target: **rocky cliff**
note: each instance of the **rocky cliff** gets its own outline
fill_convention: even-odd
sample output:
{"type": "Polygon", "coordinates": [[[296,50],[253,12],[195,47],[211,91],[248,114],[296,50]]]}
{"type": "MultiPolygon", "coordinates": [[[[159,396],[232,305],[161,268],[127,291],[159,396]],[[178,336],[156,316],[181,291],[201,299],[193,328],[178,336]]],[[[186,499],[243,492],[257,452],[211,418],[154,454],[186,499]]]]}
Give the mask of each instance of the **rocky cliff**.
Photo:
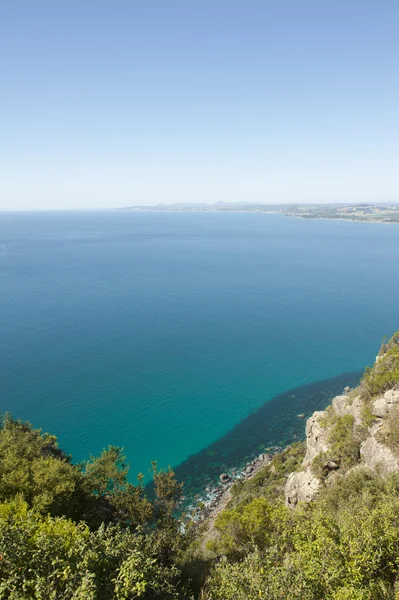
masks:
{"type": "Polygon", "coordinates": [[[351,470],[363,468],[375,470],[384,476],[399,470],[399,333],[397,333],[381,349],[373,368],[367,369],[359,387],[334,398],[331,405],[324,411],[315,412],[308,420],[306,426],[306,453],[300,470],[289,475],[285,487],[285,497],[287,505],[294,507],[300,502],[309,502],[315,499],[323,487],[332,485],[338,478],[343,477],[351,470]]]}

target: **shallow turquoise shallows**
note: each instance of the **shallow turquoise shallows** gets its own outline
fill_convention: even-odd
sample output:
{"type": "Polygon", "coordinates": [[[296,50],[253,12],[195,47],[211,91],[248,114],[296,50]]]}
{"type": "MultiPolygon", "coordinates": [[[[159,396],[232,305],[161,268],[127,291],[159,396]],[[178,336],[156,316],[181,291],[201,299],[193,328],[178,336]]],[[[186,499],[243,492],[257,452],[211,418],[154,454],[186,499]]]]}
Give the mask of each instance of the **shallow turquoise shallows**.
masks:
{"type": "Polygon", "coordinates": [[[364,366],[372,363],[383,336],[399,330],[399,226],[293,219],[277,215],[232,213],[139,213],[122,211],[92,213],[0,214],[0,350],[1,388],[0,411],[7,411],[59,436],[60,444],[79,462],[110,444],[124,446],[131,464],[133,481],[136,472],[148,473],[149,462],[156,458],[162,466],[177,465],[187,480],[199,482],[243,460],[251,453],[301,434],[304,424],[295,415],[325,405],[333,393],[355,382],[364,366]]]}

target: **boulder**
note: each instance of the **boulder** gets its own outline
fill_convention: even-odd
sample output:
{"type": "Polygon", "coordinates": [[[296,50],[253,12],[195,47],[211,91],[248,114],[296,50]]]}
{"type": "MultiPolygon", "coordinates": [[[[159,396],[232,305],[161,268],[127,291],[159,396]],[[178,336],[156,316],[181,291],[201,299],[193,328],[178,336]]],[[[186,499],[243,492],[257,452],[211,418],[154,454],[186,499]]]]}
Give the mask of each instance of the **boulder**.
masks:
{"type": "Polygon", "coordinates": [[[399,390],[387,390],[383,395],[378,397],[374,402],[372,406],[372,412],[376,417],[383,418],[395,405],[399,404],[399,390]]]}
{"type": "Polygon", "coordinates": [[[231,479],[229,475],[225,473],[222,473],[219,477],[220,482],[224,484],[228,483],[230,480],[231,479]]]}
{"type": "Polygon", "coordinates": [[[264,460],[268,465],[273,459],[273,455],[269,453],[268,453],[264,455],[264,460]]]}
{"type": "Polygon", "coordinates": [[[313,475],[313,474],[309,468],[304,471],[291,473],[288,477],[285,487],[285,495],[287,507],[295,508],[298,502],[311,502],[316,498],[321,484],[319,479],[313,475]]]}
{"type": "Polygon", "coordinates": [[[361,410],[363,406],[363,401],[360,396],[355,397],[351,403],[348,403],[348,399],[346,395],[342,395],[340,396],[336,396],[332,401],[332,406],[335,412],[339,416],[343,416],[349,414],[353,416],[357,425],[361,424],[361,410]]]}
{"type": "Polygon", "coordinates": [[[307,449],[303,464],[304,467],[309,466],[320,452],[326,452],[328,449],[328,438],[329,432],[327,428],[321,426],[319,421],[320,417],[324,416],[324,411],[317,411],[307,420],[306,427],[306,445],[307,449]]]}
{"type": "Polygon", "coordinates": [[[377,470],[384,476],[399,470],[399,465],[397,459],[389,448],[380,442],[373,436],[371,436],[363,442],[360,449],[360,453],[364,464],[368,469],[377,470]]]}

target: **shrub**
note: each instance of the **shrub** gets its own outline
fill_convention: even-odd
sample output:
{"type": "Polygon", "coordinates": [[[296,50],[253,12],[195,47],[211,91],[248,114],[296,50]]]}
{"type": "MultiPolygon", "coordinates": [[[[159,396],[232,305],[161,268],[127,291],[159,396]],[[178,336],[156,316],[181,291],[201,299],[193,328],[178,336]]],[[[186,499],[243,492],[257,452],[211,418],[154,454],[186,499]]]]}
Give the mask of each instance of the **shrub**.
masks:
{"type": "Polygon", "coordinates": [[[399,407],[395,406],[389,413],[384,422],[382,427],[379,431],[377,435],[379,441],[388,446],[392,450],[397,454],[399,451],[399,407]]]}
{"type": "Polygon", "coordinates": [[[361,408],[360,415],[361,420],[364,427],[368,429],[373,423],[375,421],[375,417],[370,408],[369,404],[365,402],[364,402],[361,408]]]}
{"type": "Polygon", "coordinates": [[[253,600],[257,599],[278,600],[285,598],[292,600],[388,600],[394,598],[394,588],[399,569],[399,501],[397,490],[388,484],[380,483],[383,493],[370,494],[366,491],[357,495],[355,504],[343,503],[333,509],[322,500],[294,512],[289,525],[289,540],[285,539],[282,545],[276,537],[274,545],[263,549],[257,548],[238,563],[222,561],[216,566],[209,581],[205,597],[208,600],[253,600]]]}
{"type": "Polygon", "coordinates": [[[92,533],[84,523],[77,524],[62,517],[43,516],[28,508],[27,504],[19,498],[0,505],[0,599],[85,600],[122,600],[133,598],[147,598],[163,600],[174,600],[180,597],[177,582],[178,570],[174,566],[163,561],[160,556],[156,538],[150,534],[144,535],[139,532],[134,535],[118,526],[101,527],[98,531],[92,533]]]}
{"type": "Polygon", "coordinates": [[[14,419],[9,415],[5,415],[1,421],[0,434],[0,501],[5,501],[19,495],[32,507],[44,514],[49,512],[53,515],[63,515],[74,516],[78,508],[79,497],[82,479],[79,469],[70,463],[70,458],[59,449],[56,437],[34,429],[30,424],[14,419]]]}
{"type": "Polygon", "coordinates": [[[233,507],[246,502],[251,502],[254,498],[264,497],[271,502],[277,501],[281,498],[287,477],[289,473],[299,470],[305,454],[305,444],[302,442],[296,442],[275,455],[270,465],[260,470],[257,474],[247,481],[237,481],[231,488],[232,499],[229,504],[229,508],[233,507]]]}
{"type": "Polygon", "coordinates": [[[323,469],[325,464],[328,460],[334,460],[342,470],[346,471],[360,461],[360,446],[365,434],[365,428],[356,426],[353,415],[347,414],[342,416],[336,416],[332,424],[330,424],[330,431],[328,436],[328,440],[330,447],[328,451],[317,455],[312,464],[312,469],[315,475],[321,478],[327,475],[328,471],[323,469]]]}
{"type": "Polygon", "coordinates": [[[362,379],[361,386],[367,396],[371,398],[386,391],[387,390],[393,388],[399,384],[399,344],[395,340],[386,352],[380,355],[377,361],[372,368],[368,367],[362,379]]]}
{"type": "Polygon", "coordinates": [[[217,518],[215,522],[215,527],[220,534],[218,539],[208,546],[209,549],[218,554],[226,555],[232,559],[236,559],[254,548],[264,548],[273,546],[277,538],[282,544],[292,512],[282,504],[272,505],[264,498],[257,498],[248,504],[239,506],[235,509],[223,511],[217,518]]]}

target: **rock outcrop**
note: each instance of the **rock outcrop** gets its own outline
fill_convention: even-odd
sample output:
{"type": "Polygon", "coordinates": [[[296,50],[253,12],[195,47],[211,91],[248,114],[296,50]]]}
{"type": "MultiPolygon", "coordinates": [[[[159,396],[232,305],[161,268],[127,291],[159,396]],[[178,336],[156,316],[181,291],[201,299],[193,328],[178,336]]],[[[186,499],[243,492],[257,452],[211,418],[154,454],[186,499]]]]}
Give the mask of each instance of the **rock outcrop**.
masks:
{"type": "Polygon", "coordinates": [[[332,407],[336,415],[340,417],[348,414],[353,416],[356,424],[359,425],[361,424],[361,410],[363,406],[363,402],[360,395],[355,397],[353,400],[349,400],[345,394],[340,396],[336,396],[332,401],[332,407]]]}
{"type": "Polygon", "coordinates": [[[313,475],[310,468],[306,469],[307,470],[291,473],[288,477],[285,488],[285,492],[286,502],[288,506],[295,507],[300,502],[309,502],[313,500],[318,493],[321,483],[319,479],[313,475]]]}
{"type": "Polygon", "coordinates": [[[324,411],[316,411],[306,422],[306,452],[302,465],[302,470],[289,475],[285,488],[286,505],[294,508],[299,502],[310,502],[315,499],[322,486],[330,484],[346,472],[341,472],[339,462],[327,454],[325,464],[320,464],[323,471],[323,477],[317,477],[312,467],[315,459],[322,453],[328,453],[331,448],[330,436],[332,424],[337,419],[346,415],[353,416],[354,426],[362,429],[364,437],[360,445],[360,454],[359,463],[353,468],[365,467],[376,471],[383,476],[399,471],[399,457],[395,456],[394,452],[383,443],[379,434],[384,425],[384,421],[394,407],[399,406],[399,389],[390,389],[375,399],[369,407],[374,420],[371,426],[367,428],[362,419],[362,412],[365,407],[365,402],[360,395],[350,398],[347,394],[338,396],[333,399],[330,407],[324,411]]]}
{"type": "Polygon", "coordinates": [[[399,471],[399,465],[398,461],[391,450],[386,446],[378,441],[374,436],[371,436],[362,443],[360,451],[363,465],[368,468],[377,471],[384,476],[394,472],[399,471]]]}
{"type": "Polygon", "coordinates": [[[303,463],[303,467],[307,467],[311,465],[314,459],[319,453],[327,451],[329,447],[328,442],[328,429],[324,428],[320,422],[321,418],[325,416],[325,411],[317,411],[307,420],[306,427],[306,454],[303,463]]]}
{"type": "Polygon", "coordinates": [[[372,405],[372,412],[375,416],[379,418],[383,418],[391,411],[394,406],[399,404],[399,390],[392,389],[387,391],[381,396],[374,401],[372,405]]]}

